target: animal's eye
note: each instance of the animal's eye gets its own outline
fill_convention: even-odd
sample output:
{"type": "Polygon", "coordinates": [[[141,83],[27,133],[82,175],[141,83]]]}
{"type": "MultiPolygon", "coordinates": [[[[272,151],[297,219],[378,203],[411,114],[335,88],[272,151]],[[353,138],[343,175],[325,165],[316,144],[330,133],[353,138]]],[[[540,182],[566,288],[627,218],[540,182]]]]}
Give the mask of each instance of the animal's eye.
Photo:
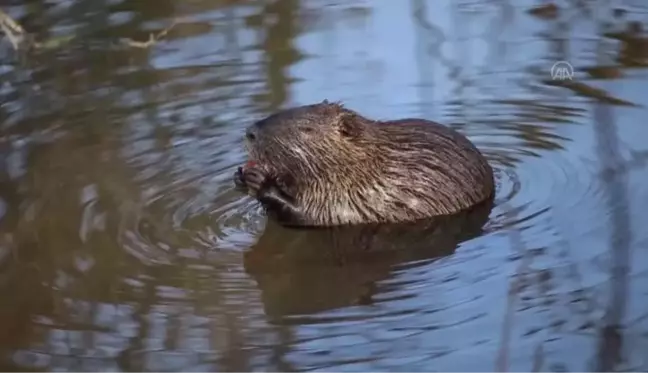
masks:
{"type": "Polygon", "coordinates": [[[314,129],[310,127],[300,127],[300,131],[304,133],[310,133],[314,132],[314,129]]]}

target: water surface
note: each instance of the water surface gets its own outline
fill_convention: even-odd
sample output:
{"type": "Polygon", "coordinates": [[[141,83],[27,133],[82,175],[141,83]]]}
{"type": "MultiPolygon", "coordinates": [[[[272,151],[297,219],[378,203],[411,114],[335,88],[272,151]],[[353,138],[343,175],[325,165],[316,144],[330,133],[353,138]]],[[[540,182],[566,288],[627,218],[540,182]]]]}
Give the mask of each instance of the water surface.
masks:
{"type": "Polygon", "coordinates": [[[17,54],[3,38],[0,48],[0,275],[0,366],[5,370],[142,371],[475,371],[645,370],[648,344],[647,178],[648,33],[648,7],[640,2],[603,1],[557,2],[558,9],[537,1],[402,0],[354,1],[295,0],[259,1],[13,1],[2,7],[38,40],[58,40],[56,46],[17,54]],[[231,174],[246,160],[241,138],[246,125],[280,108],[326,100],[338,100],[368,116],[383,119],[417,116],[439,121],[463,132],[487,155],[497,174],[497,195],[493,209],[439,224],[436,230],[306,233],[287,230],[267,220],[257,203],[233,190],[231,174]],[[558,61],[568,61],[576,71],[571,81],[552,80],[551,66],[558,61]],[[157,44],[142,49],[123,42],[129,38],[142,41],[175,23],[157,44]],[[381,247],[374,256],[358,256],[345,249],[381,247]]]}

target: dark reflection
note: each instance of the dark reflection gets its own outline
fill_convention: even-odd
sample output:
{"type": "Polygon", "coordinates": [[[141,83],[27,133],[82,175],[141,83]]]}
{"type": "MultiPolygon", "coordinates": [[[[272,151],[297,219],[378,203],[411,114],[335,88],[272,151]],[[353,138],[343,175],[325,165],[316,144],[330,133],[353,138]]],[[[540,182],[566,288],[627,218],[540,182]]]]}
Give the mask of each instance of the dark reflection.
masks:
{"type": "MultiPolygon", "coordinates": [[[[633,233],[629,227],[632,223],[629,211],[629,199],[627,193],[627,167],[623,166],[624,161],[620,151],[616,120],[612,107],[603,103],[595,102],[593,106],[594,127],[596,135],[596,149],[601,166],[600,178],[605,188],[605,202],[610,213],[609,220],[611,231],[609,242],[609,300],[598,332],[599,338],[597,356],[592,364],[595,371],[601,372],[616,371],[624,359],[624,320],[628,306],[630,262],[633,233]]],[[[604,47],[599,46],[597,58],[600,64],[605,64],[604,47]]],[[[631,48],[627,45],[622,48],[622,55],[628,52],[632,53],[631,48]]]]}
{"type": "Polygon", "coordinates": [[[288,98],[288,90],[291,80],[288,75],[288,68],[297,62],[301,57],[292,44],[294,39],[298,34],[298,25],[300,5],[300,0],[277,0],[263,5],[262,11],[254,17],[250,17],[250,25],[264,33],[261,43],[267,57],[265,72],[269,91],[265,97],[258,97],[259,102],[268,102],[267,110],[274,111],[280,108],[288,98]]]}
{"type": "Polygon", "coordinates": [[[326,229],[292,229],[284,228],[271,221],[257,243],[244,256],[245,269],[256,281],[261,291],[265,314],[275,323],[291,322],[282,319],[283,316],[294,315],[304,316],[332,309],[355,305],[372,305],[375,297],[384,289],[378,282],[389,277],[391,272],[398,266],[415,266],[425,264],[432,260],[452,254],[460,243],[480,235],[493,206],[493,201],[489,200],[467,211],[411,224],[375,225],[326,229]]]}

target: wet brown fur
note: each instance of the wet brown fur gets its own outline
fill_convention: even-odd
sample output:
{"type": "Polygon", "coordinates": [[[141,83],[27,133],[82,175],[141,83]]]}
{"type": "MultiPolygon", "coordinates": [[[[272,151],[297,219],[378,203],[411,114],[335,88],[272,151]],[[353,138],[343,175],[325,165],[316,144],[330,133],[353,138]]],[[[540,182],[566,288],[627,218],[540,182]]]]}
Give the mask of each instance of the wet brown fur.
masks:
{"type": "Polygon", "coordinates": [[[254,124],[248,131],[255,139],[246,141],[249,155],[268,176],[273,177],[280,189],[290,197],[303,213],[299,225],[328,226],[367,223],[389,223],[413,221],[439,215],[452,214],[492,197],[494,190],[494,183],[492,169],[477,148],[461,134],[445,126],[422,119],[406,119],[391,121],[380,121],[369,119],[336,103],[325,102],[284,110],[254,124]]]}

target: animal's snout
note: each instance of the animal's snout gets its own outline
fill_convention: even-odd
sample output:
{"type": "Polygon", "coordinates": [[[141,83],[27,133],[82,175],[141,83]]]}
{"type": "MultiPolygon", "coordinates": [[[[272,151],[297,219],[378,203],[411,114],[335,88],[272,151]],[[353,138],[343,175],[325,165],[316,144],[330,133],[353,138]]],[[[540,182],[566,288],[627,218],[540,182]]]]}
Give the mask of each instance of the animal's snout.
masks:
{"type": "Polygon", "coordinates": [[[252,141],[256,140],[257,136],[256,131],[254,127],[250,127],[246,129],[245,135],[247,139],[247,140],[252,141]]]}

